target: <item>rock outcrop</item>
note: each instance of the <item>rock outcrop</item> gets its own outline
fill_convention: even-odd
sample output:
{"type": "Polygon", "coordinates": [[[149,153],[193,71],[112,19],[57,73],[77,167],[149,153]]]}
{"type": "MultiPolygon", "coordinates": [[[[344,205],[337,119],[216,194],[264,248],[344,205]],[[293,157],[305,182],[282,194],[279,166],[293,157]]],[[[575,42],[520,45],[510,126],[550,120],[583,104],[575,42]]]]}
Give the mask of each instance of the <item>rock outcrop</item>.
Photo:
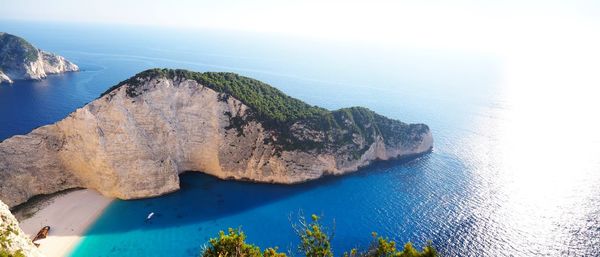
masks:
{"type": "Polygon", "coordinates": [[[26,235],[19,227],[17,221],[10,211],[7,205],[0,201],[0,256],[6,256],[2,254],[8,254],[8,256],[19,256],[15,253],[20,253],[20,256],[34,257],[41,257],[43,256],[26,235]]]}
{"type": "Polygon", "coordinates": [[[129,199],[156,196],[179,189],[179,174],[185,171],[199,171],[225,179],[236,179],[272,183],[297,183],[318,178],[327,174],[341,174],[353,171],[376,160],[386,160],[429,152],[434,142],[429,128],[423,124],[408,124],[381,116],[365,108],[357,107],[331,111],[305,104],[262,82],[230,73],[198,73],[180,70],[163,70],[155,69],[143,72],[110,89],[99,98],[72,113],[66,118],[54,124],[38,128],[26,135],[14,136],[0,143],[0,199],[10,206],[15,206],[38,194],[46,194],[74,187],[93,188],[108,196],[129,199]]]}
{"type": "Polygon", "coordinates": [[[0,84],[3,83],[13,83],[13,81],[5,74],[0,70],[0,84]]]}
{"type": "Polygon", "coordinates": [[[22,38],[9,34],[0,32],[0,83],[11,83],[15,80],[28,80],[32,79],[37,80],[45,78],[50,74],[55,74],[67,72],[78,71],[78,66],[67,60],[64,57],[43,51],[35,47],[22,38]]]}

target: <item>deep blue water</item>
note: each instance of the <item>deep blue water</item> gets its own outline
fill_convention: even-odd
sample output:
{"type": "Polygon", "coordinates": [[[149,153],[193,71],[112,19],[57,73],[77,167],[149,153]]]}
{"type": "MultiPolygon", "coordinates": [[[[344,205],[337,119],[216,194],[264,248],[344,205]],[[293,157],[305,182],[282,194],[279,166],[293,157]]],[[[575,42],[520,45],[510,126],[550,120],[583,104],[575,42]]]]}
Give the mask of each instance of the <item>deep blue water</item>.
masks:
{"type": "Polygon", "coordinates": [[[0,21],[0,30],[23,36],[38,47],[60,54],[80,65],[82,72],[55,76],[36,82],[22,82],[0,86],[0,139],[27,132],[36,127],[58,121],[77,108],[94,99],[107,88],[147,68],[160,67],[185,68],[198,71],[231,71],[262,80],[303,101],[331,109],[356,105],[365,106],[387,116],[409,122],[424,122],[432,128],[436,146],[432,153],[413,160],[378,163],[352,175],[326,178],[305,184],[291,186],[258,184],[220,180],[198,173],[182,174],[182,190],[162,197],[141,200],[113,202],[70,256],[197,256],[203,244],[221,230],[240,227],[247,233],[249,242],[263,246],[279,246],[282,251],[294,251],[296,239],[290,224],[300,212],[321,214],[326,225],[336,230],[333,245],[336,256],[352,247],[368,245],[373,231],[401,242],[411,241],[421,247],[428,239],[446,256],[600,256],[600,180],[598,154],[600,141],[591,141],[589,154],[552,159],[551,165],[540,164],[553,154],[544,144],[522,144],[520,133],[515,133],[515,121],[522,109],[516,109],[514,99],[504,90],[502,62],[495,57],[467,52],[376,46],[295,38],[264,34],[230,31],[153,29],[138,27],[119,28],[96,25],[42,24],[0,21]],[[144,218],[151,211],[157,213],[153,221],[145,223],[144,218]]]}

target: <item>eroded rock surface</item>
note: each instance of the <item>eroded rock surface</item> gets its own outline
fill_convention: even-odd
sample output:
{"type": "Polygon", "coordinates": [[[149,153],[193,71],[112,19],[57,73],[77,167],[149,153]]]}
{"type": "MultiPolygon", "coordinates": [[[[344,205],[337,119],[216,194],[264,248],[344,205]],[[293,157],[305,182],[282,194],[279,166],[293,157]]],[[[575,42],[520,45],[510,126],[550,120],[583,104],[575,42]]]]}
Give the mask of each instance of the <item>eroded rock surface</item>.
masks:
{"type": "Polygon", "coordinates": [[[376,160],[385,160],[424,153],[432,149],[433,141],[429,128],[423,124],[408,124],[386,118],[367,109],[358,107],[331,111],[310,106],[287,96],[266,84],[230,73],[195,73],[177,70],[148,70],[114,87],[98,99],[77,110],[64,119],[54,124],[41,127],[26,135],[14,136],[0,143],[0,199],[10,206],[15,206],[38,194],[47,194],[74,187],[93,188],[108,196],[129,199],[156,196],[179,189],[179,173],[186,171],[199,171],[226,179],[235,179],[274,183],[296,183],[318,178],[327,174],[341,174],[353,171],[376,160]],[[292,117],[274,118],[281,114],[270,110],[274,99],[283,99],[283,105],[295,104],[299,114],[292,117]],[[254,84],[249,92],[253,98],[235,92],[248,87],[245,83],[254,84]],[[222,81],[235,82],[236,88],[221,86],[222,81]]]}

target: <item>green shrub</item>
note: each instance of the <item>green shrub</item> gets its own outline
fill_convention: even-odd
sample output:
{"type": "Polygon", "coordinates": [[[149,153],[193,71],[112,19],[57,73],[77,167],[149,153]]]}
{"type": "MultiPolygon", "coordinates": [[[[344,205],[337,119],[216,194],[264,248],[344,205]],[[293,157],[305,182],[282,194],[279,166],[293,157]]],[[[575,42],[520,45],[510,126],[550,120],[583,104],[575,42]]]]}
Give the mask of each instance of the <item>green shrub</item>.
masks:
{"type": "Polygon", "coordinates": [[[332,234],[327,233],[326,229],[319,223],[319,217],[313,214],[311,217],[312,222],[308,223],[301,217],[300,225],[294,226],[297,233],[300,239],[299,251],[303,253],[306,257],[333,257],[330,240],[333,237],[332,234]]]}
{"type": "Polygon", "coordinates": [[[286,257],[285,254],[277,252],[277,248],[267,248],[263,253],[258,246],[245,243],[246,236],[242,231],[230,228],[227,234],[221,230],[218,238],[212,238],[209,242],[210,246],[205,249],[201,256],[204,257],[286,257]]]}
{"type": "MultiPolygon", "coordinates": [[[[245,243],[246,236],[242,231],[230,228],[227,234],[221,231],[218,237],[210,239],[209,246],[201,253],[201,257],[287,257],[286,254],[277,252],[277,248],[269,248],[262,252],[258,246],[245,243]]],[[[311,222],[308,222],[301,216],[299,224],[293,226],[300,240],[298,248],[299,252],[304,256],[309,257],[334,257],[331,247],[331,242],[333,235],[319,222],[320,218],[316,215],[311,215],[311,222]]],[[[401,251],[397,249],[395,242],[383,237],[378,237],[376,233],[373,233],[373,242],[367,250],[362,252],[357,249],[353,249],[343,254],[342,257],[435,257],[439,256],[437,252],[429,241],[421,252],[414,248],[410,242],[405,244],[401,251]]]]}
{"type": "Polygon", "coordinates": [[[413,247],[412,243],[406,243],[401,252],[396,248],[396,244],[395,242],[383,237],[378,237],[376,233],[373,233],[373,242],[367,251],[363,252],[360,252],[356,249],[352,249],[350,252],[344,253],[343,257],[434,257],[439,256],[437,252],[429,241],[422,251],[419,251],[413,247]]]}
{"type": "Polygon", "coordinates": [[[0,257],[25,257],[25,256],[22,251],[23,250],[19,250],[13,253],[11,253],[4,249],[0,249],[0,257]]]}

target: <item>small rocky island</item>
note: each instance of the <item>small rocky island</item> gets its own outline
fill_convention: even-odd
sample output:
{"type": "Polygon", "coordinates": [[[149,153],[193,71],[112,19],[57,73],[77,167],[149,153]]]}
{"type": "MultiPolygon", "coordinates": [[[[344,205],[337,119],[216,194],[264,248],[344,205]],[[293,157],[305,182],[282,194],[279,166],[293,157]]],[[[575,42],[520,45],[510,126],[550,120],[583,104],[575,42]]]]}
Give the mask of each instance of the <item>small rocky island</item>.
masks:
{"type": "Polygon", "coordinates": [[[50,74],[55,74],[67,72],[78,71],[78,66],[67,60],[64,57],[38,49],[24,39],[17,36],[6,33],[0,32],[0,83],[13,83],[14,80],[37,80],[45,78],[50,74]]]}
{"type": "Polygon", "coordinates": [[[0,143],[0,200],[12,207],[22,203],[35,195],[48,194],[71,188],[82,187],[95,189],[105,195],[125,199],[131,199],[157,196],[179,189],[179,174],[185,171],[200,171],[220,178],[289,184],[312,180],[330,174],[336,175],[354,171],[377,160],[385,160],[417,155],[431,151],[433,143],[432,135],[427,125],[405,123],[385,117],[365,108],[355,107],[332,111],[309,105],[259,81],[232,73],[194,72],[184,70],[152,69],[140,73],[109,89],[98,98],[56,123],[38,128],[26,135],[14,136],[0,143]]]}

